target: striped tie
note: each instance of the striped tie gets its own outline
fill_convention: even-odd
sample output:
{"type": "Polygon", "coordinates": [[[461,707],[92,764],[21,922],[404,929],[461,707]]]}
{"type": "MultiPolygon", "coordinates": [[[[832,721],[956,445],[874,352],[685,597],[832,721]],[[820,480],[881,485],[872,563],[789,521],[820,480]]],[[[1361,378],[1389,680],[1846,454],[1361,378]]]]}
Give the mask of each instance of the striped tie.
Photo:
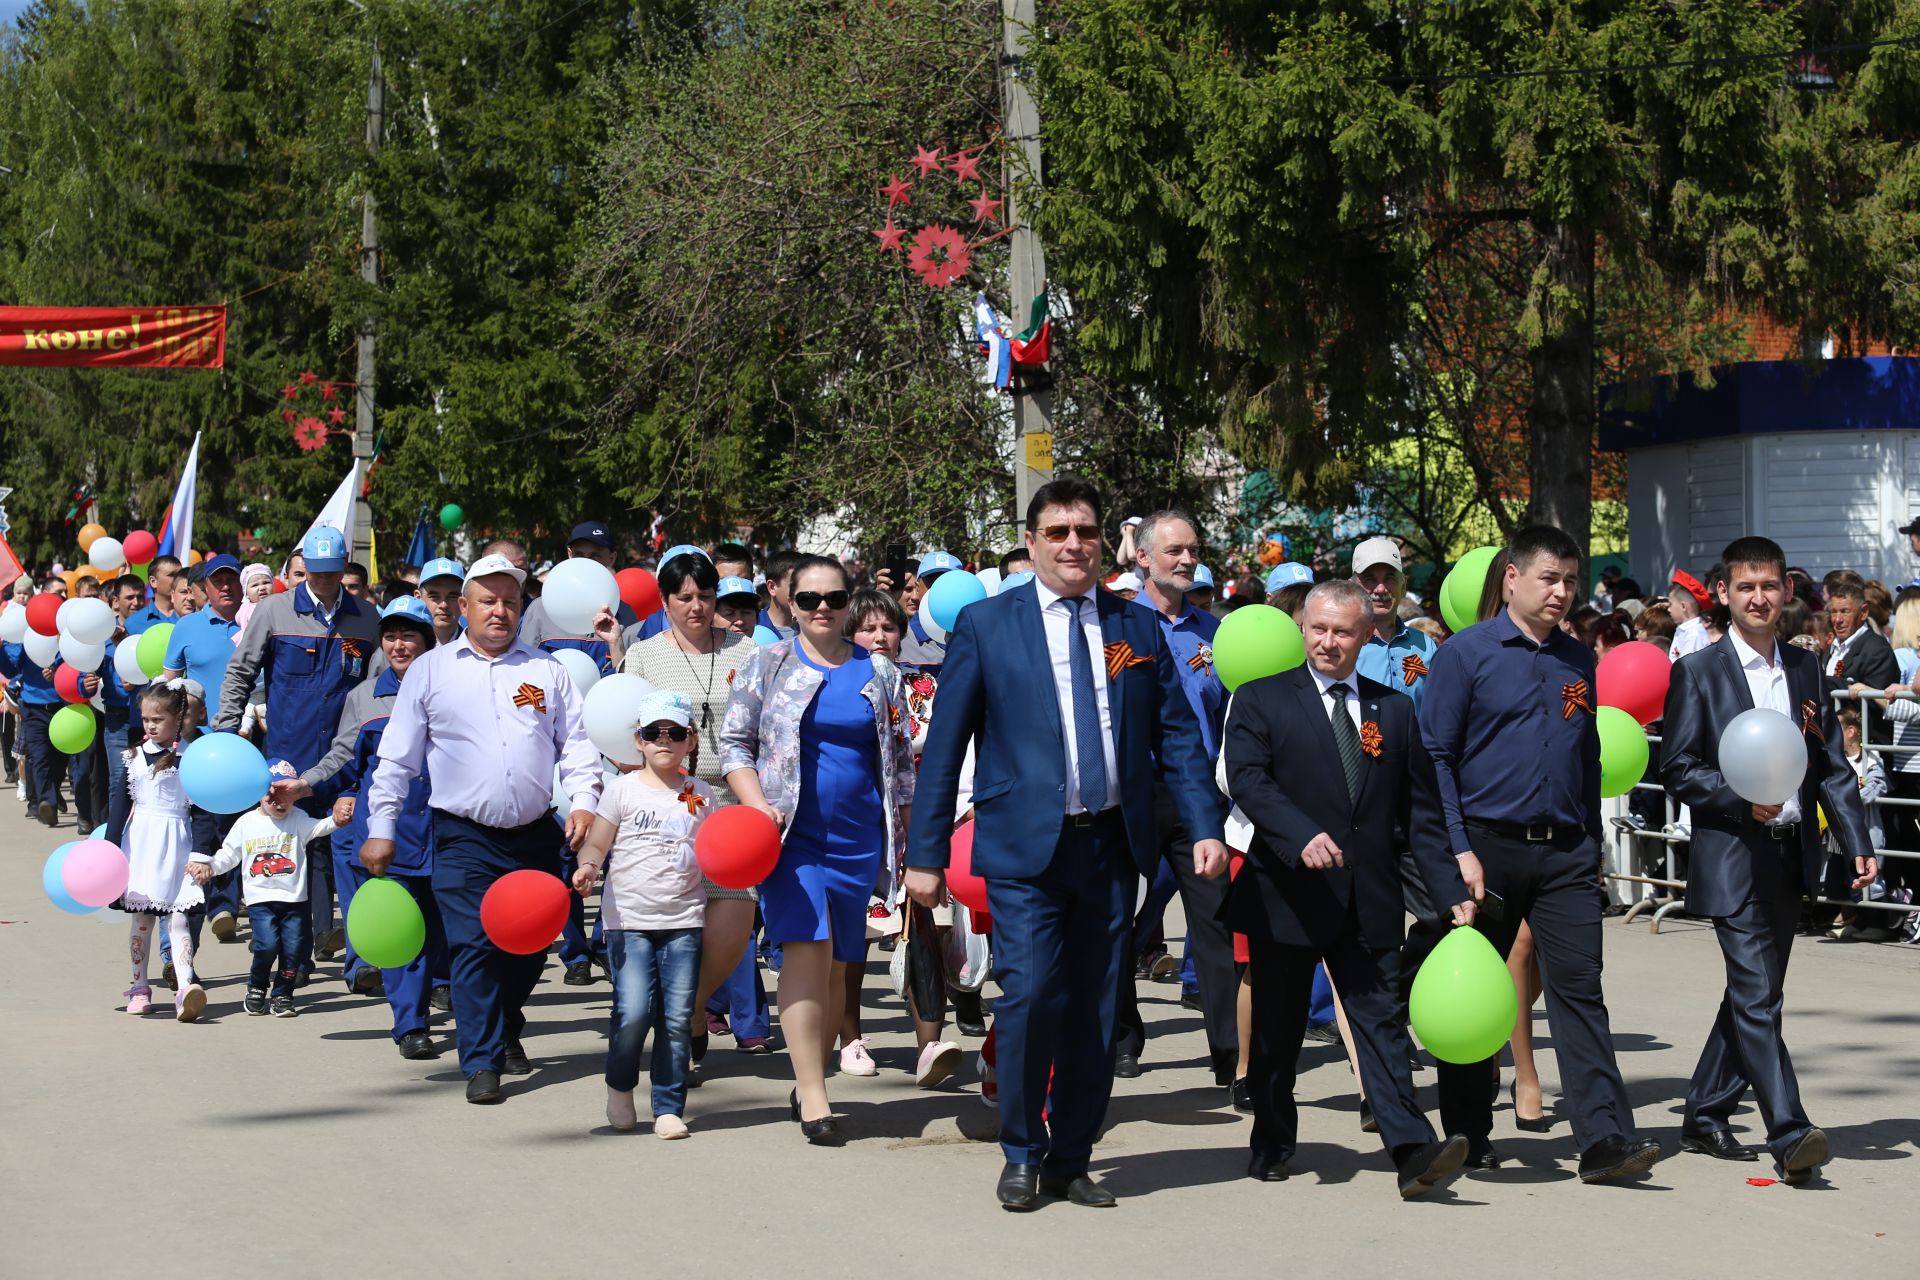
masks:
{"type": "Polygon", "coordinates": [[[1357,800],[1360,787],[1362,768],[1362,747],[1359,736],[1345,705],[1345,700],[1350,690],[1346,683],[1334,683],[1327,688],[1327,695],[1332,700],[1331,727],[1346,778],[1350,801],[1357,800]]]}

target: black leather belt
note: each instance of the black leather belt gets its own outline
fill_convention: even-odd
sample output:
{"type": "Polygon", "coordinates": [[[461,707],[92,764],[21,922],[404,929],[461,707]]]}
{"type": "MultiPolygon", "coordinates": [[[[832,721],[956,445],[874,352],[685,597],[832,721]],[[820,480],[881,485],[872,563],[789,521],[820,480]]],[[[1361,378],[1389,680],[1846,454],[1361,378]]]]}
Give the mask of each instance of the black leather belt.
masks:
{"type": "Polygon", "coordinates": [[[1785,842],[1789,840],[1797,840],[1801,823],[1792,824],[1765,826],[1765,831],[1775,842],[1785,842]]]}
{"type": "Polygon", "coordinates": [[[1084,811],[1065,815],[1064,825],[1073,828],[1091,828],[1102,821],[1121,817],[1121,806],[1115,805],[1096,813],[1084,811]]]}
{"type": "Polygon", "coordinates": [[[1536,823],[1519,823],[1497,820],[1466,818],[1465,825],[1484,829],[1507,838],[1532,843],[1548,843],[1585,834],[1585,829],[1568,824],[1536,823]]]}

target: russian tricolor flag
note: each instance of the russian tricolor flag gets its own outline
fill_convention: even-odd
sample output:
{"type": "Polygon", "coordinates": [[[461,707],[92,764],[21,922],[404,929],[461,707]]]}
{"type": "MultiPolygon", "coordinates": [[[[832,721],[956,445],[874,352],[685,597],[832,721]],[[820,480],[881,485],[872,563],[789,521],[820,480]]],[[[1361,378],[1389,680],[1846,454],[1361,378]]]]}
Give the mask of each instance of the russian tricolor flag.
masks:
{"type": "Polygon", "coordinates": [[[192,540],[196,491],[197,458],[200,435],[196,433],[171,504],[163,519],[158,536],[158,554],[175,556],[184,562],[192,540]]]}

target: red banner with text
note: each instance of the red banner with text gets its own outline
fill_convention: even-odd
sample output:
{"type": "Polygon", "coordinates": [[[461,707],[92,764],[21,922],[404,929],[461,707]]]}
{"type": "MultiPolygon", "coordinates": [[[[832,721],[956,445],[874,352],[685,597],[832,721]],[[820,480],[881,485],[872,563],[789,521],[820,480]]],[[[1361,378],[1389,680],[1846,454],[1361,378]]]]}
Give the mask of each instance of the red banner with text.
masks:
{"type": "Polygon", "coordinates": [[[0,366],[195,368],[223,368],[228,312],[223,306],[127,308],[0,307],[0,366]]]}

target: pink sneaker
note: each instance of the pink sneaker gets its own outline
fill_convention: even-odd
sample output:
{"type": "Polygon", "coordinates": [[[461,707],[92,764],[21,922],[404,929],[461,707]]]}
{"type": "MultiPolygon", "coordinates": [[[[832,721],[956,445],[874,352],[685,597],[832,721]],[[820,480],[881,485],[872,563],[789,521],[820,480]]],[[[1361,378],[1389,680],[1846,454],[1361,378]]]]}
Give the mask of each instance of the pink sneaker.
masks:
{"type": "Polygon", "coordinates": [[[841,1049],[839,1057],[839,1072],[844,1075],[859,1077],[872,1077],[878,1075],[878,1068],[871,1056],[865,1039],[854,1039],[841,1049]]]}
{"type": "Polygon", "coordinates": [[[939,1041],[928,1044],[920,1054],[916,1070],[916,1085],[925,1090],[935,1088],[958,1070],[963,1060],[963,1053],[959,1046],[950,1042],[939,1041]]]}
{"type": "Polygon", "coordinates": [[[125,994],[127,1000],[126,1013],[136,1016],[142,1016],[149,1012],[152,1002],[150,988],[145,986],[130,988],[125,994]]]}

